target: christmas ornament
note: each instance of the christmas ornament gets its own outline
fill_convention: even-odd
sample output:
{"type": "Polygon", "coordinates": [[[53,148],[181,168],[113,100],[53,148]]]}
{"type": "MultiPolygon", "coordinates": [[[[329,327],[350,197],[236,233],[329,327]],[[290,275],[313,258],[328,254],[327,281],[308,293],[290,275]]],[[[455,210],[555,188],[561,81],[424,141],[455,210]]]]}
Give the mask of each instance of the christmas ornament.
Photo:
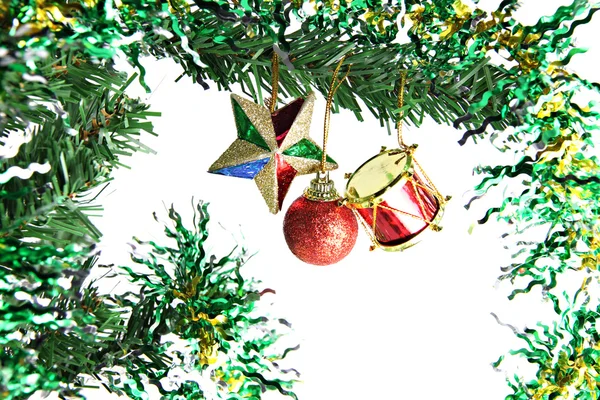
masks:
{"type": "Polygon", "coordinates": [[[417,236],[428,228],[438,232],[446,201],[435,188],[415,159],[413,153],[417,146],[411,146],[398,149],[388,150],[382,148],[381,152],[364,163],[349,178],[346,188],[345,199],[359,217],[373,243],[373,248],[378,247],[390,251],[403,250],[417,243],[417,236]]]}
{"type": "MultiPolygon", "coordinates": [[[[372,250],[378,247],[388,251],[400,251],[417,244],[417,236],[428,228],[437,231],[441,229],[439,225],[443,214],[445,204],[451,197],[443,198],[418,163],[414,156],[417,145],[407,146],[402,139],[402,116],[401,112],[397,123],[399,148],[391,150],[382,147],[381,152],[364,163],[349,177],[346,188],[345,199],[355,212],[373,242],[372,250]]],[[[400,80],[398,108],[402,110],[405,76],[403,73],[400,80]]]]}
{"type": "Polygon", "coordinates": [[[356,242],[358,231],[358,225],[353,212],[342,204],[340,196],[335,189],[333,181],[330,181],[328,175],[321,177],[319,173],[316,178],[312,180],[310,186],[305,190],[304,195],[294,201],[285,215],[283,229],[286,242],[292,253],[304,262],[316,265],[327,265],[336,263],[348,255],[356,242]]]}
{"type": "MultiPolygon", "coordinates": [[[[270,110],[266,107],[252,102],[234,94],[231,97],[238,137],[226,151],[209,167],[209,172],[219,174],[254,180],[258,187],[271,212],[275,214],[279,211],[292,181],[296,176],[317,172],[324,154],[320,147],[309,137],[309,133],[315,96],[312,92],[305,98],[299,98],[275,112],[275,106],[277,94],[276,73],[274,71],[273,93],[270,110]]],[[[326,157],[324,169],[329,171],[338,167],[331,157],[326,157]]],[[[276,56],[274,56],[273,70],[277,71],[276,56]]]]}
{"type": "Polygon", "coordinates": [[[317,265],[327,265],[335,263],[344,258],[353,248],[357,238],[358,228],[356,218],[351,210],[344,206],[341,198],[325,170],[326,162],[326,152],[331,108],[334,94],[344,80],[348,75],[350,68],[344,77],[338,83],[337,76],[346,56],[344,56],[338,64],[334,72],[327,99],[325,116],[323,150],[321,162],[321,170],[313,180],[302,196],[294,201],[286,213],[283,227],[285,239],[292,253],[305,262],[317,265]]]}

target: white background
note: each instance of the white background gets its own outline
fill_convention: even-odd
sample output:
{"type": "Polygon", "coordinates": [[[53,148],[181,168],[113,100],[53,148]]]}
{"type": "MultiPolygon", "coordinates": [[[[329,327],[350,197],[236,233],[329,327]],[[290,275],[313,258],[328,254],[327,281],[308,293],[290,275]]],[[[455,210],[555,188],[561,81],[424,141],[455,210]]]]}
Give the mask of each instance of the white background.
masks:
{"type": "MultiPolygon", "coordinates": [[[[552,316],[550,305],[542,301],[539,290],[510,302],[505,298],[512,288],[506,283],[498,285],[499,267],[511,261],[499,238],[504,226],[491,222],[468,233],[469,227],[482,217],[486,206],[500,203],[498,195],[480,202],[467,212],[463,207],[479,178],[471,176],[474,167],[502,157],[485,140],[474,146],[471,140],[463,147],[456,144],[463,132],[428,121],[419,128],[405,127],[405,141],[419,143],[417,158],[441,192],[454,197],[446,209],[442,232],[428,235],[425,241],[402,253],[370,252],[367,236],[361,231],[354,251],[336,266],[316,267],[299,262],[288,250],[282,234],[282,222],[287,208],[309,183],[311,176],[296,177],[280,214],[271,215],[253,181],[208,174],[207,169],[237,136],[228,93],[217,91],[214,82],[208,92],[187,78],[174,83],[182,68],[170,61],[146,61],[147,81],[154,90],[150,96],[139,90],[133,93],[148,99],[154,110],[164,113],[154,121],[159,137],[145,140],[159,155],[138,154],[124,162],[133,168],[117,170],[102,202],[105,207],[104,217],[96,222],[104,234],[102,263],[130,265],[127,244],[134,235],[144,239],[162,240],[161,227],[151,217],[155,210],[166,220],[165,205],[173,203],[186,218],[191,216],[191,196],[210,202],[211,231],[228,242],[223,249],[240,240],[256,253],[244,271],[262,280],[265,287],[277,289],[277,295],[264,296],[265,301],[275,301],[273,311],[292,322],[302,349],[289,355],[289,364],[302,372],[302,383],[297,385],[296,391],[303,400],[350,399],[502,399],[509,393],[504,372],[495,372],[489,364],[510,349],[520,345],[508,328],[498,325],[489,313],[496,312],[501,320],[521,328],[552,316]],[[233,236],[228,236],[218,222],[233,236]]],[[[329,151],[341,168],[331,174],[340,192],[345,188],[344,172],[351,172],[385,145],[394,148],[396,140],[365,110],[365,122],[359,123],[349,111],[332,116],[329,151]]],[[[597,81],[598,48],[593,42],[598,33],[598,16],[590,25],[577,28],[578,45],[591,48],[587,54],[575,56],[570,66],[584,76],[597,81]]],[[[533,24],[538,16],[551,14],[562,1],[525,1],[516,18],[533,24]]],[[[315,107],[311,136],[321,142],[325,101],[319,97],[315,107]]],[[[507,363],[508,372],[531,376],[525,363],[507,363]]],[[[87,398],[112,398],[102,391],[90,391],[87,398]]],[[[497,2],[480,2],[479,7],[491,10],[497,2]]]]}

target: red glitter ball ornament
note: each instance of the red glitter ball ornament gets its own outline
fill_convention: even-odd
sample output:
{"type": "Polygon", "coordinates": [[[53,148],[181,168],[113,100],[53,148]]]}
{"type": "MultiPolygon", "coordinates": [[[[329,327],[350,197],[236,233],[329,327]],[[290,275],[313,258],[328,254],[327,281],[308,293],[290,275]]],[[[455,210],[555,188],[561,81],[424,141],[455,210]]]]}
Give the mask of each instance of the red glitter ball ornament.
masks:
{"type": "Polygon", "coordinates": [[[338,203],[340,197],[333,187],[333,183],[327,178],[318,177],[311,184],[304,194],[293,202],[285,215],[283,229],[286,242],[293,254],[304,262],[316,265],[328,265],[336,263],[348,255],[354,246],[357,238],[358,228],[356,217],[350,209],[338,203]]]}

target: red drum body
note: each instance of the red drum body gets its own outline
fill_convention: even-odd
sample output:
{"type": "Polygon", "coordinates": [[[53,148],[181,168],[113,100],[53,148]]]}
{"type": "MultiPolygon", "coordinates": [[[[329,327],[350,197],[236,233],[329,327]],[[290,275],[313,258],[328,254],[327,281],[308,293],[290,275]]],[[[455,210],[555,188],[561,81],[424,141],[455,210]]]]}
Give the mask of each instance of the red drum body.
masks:
{"type": "Polygon", "coordinates": [[[437,231],[441,229],[438,224],[442,217],[446,200],[440,194],[413,157],[414,147],[408,147],[404,149],[384,150],[366,162],[349,178],[346,188],[346,200],[357,216],[371,238],[375,249],[379,247],[388,251],[401,251],[417,243],[417,236],[428,228],[437,231]]]}

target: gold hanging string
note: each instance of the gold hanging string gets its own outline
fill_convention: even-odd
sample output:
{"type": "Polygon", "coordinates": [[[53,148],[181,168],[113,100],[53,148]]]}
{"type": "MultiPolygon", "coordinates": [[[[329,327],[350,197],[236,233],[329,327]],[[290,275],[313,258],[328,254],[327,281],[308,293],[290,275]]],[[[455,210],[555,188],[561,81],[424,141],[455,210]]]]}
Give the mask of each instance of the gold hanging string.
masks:
{"type": "Polygon", "coordinates": [[[272,115],[275,110],[277,103],[277,98],[279,83],[279,58],[276,52],[273,50],[272,61],[272,93],[269,105],[270,111],[272,115]]]}
{"type": "MultiPolygon", "coordinates": [[[[450,199],[449,195],[445,198],[444,198],[422,168],[420,166],[415,158],[411,159],[430,186],[433,190],[434,197],[437,197],[440,203],[444,203],[450,199]]],[[[407,72],[403,70],[400,73],[400,81],[398,93],[398,100],[397,104],[399,111],[404,105],[404,97],[406,78],[407,72]]],[[[397,124],[397,132],[398,142],[401,149],[409,148],[407,147],[403,140],[403,122],[404,112],[400,111],[398,115],[397,124]]],[[[413,150],[417,147],[413,144],[412,148],[413,150]]]]}
{"type": "MultiPolygon", "coordinates": [[[[399,111],[403,106],[404,104],[404,93],[406,78],[406,71],[400,71],[400,83],[398,93],[398,101],[397,103],[399,111]]],[[[406,147],[403,141],[403,122],[404,112],[400,110],[398,115],[397,124],[397,131],[398,141],[400,148],[406,147]]]]}
{"type": "Polygon", "coordinates": [[[338,81],[337,77],[342,66],[344,62],[348,55],[344,55],[338,64],[333,74],[331,82],[327,99],[324,122],[324,130],[323,149],[321,163],[321,173],[325,173],[326,154],[326,150],[328,138],[330,122],[330,118],[331,110],[333,99],[335,93],[339,88],[345,79],[347,78],[351,68],[351,63],[348,67],[346,74],[338,81]]]}

